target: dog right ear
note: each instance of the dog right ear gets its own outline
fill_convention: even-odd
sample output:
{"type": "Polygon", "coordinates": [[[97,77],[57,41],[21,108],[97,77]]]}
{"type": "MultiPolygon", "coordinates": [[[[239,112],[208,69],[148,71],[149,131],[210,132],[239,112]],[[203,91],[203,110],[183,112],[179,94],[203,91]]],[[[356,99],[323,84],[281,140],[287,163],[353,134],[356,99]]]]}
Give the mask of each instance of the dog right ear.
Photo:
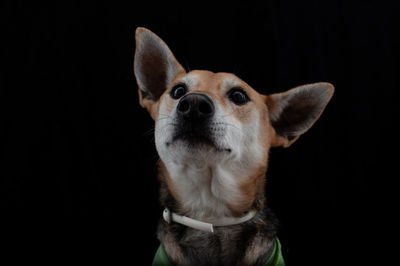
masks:
{"type": "Polygon", "coordinates": [[[332,84],[324,82],[309,84],[297,87],[286,92],[273,94],[266,97],[266,101],[269,111],[271,124],[276,133],[271,144],[273,146],[279,146],[288,147],[293,143],[315,123],[322,113],[334,93],[334,88],[332,84]]]}
{"type": "Polygon", "coordinates": [[[153,115],[153,106],[168,87],[178,73],[185,73],[184,69],[178,62],[164,41],[155,34],[146,28],[138,27],[135,34],[136,44],[134,63],[134,72],[139,89],[139,99],[141,106],[145,108],[153,115]]]}

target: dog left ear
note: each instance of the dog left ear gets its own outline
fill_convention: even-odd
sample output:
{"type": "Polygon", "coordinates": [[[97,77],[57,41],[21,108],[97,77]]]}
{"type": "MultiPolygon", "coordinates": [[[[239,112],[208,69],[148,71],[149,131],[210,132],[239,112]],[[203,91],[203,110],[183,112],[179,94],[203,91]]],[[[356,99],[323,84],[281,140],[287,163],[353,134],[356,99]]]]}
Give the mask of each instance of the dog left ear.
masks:
{"type": "Polygon", "coordinates": [[[311,127],[320,116],[334,93],[334,88],[332,84],[328,83],[316,83],[297,87],[295,88],[283,93],[274,94],[266,96],[266,103],[269,110],[270,120],[271,124],[274,129],[276,134],[271,143],[272,146],[279,146],[288,147],[293,143],[304,133],[311,127]]]}
{"type": "Polygon", "coordinates": [[[134,62],[134,72],[139,89],[139,96],[140,104],[152,114],[152,108],[170,84],[177,74],[185,72],[184,68],[180,65],[164,41],[155,34],[146,28],[138,27],[135,34],[136,44],[136,48],[134,62]]]}

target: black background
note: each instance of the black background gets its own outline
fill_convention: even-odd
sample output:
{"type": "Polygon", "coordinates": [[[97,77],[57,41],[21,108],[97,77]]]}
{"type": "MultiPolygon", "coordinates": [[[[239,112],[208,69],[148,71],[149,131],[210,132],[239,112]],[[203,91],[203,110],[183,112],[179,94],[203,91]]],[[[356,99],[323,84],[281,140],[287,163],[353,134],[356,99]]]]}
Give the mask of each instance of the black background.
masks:
{"type": "Polygon", "coordinates": [[[180,3],[144,1],[140,4],[134,1],[54,1],[47,3],[12,1],[1,2],[0,16],[2,43],[0,64],[2,153],[0,187],[0,208],[2,220],[16,219],[19,226],[5,229],[15,236],[7,245],[10,251],[17,251],[14,259],[73,261],[100,262],[107,260],[119,262],[126,261],[132,265],[149,265],[158,243],[155,233],[161,210],[158,201],[158,185],[155,166],[157,159],[153,136],[153,120],[138,104],[137,87],[133,74],[134,32],[137,26],[147,27],[163,38],[185,68],[233,72],[259,91],[266,94],[283,91],[302,84],[321,81],[332,82],[336,88],[335,95],[318,122],[289,149],[276,148],[271,151],[267,182],[267,202],[281,220],[280,238],[288,265],[347,265],[365,262],[384,257],[379,249],[380,243],[376,237],[382,230],[373,222],[382,216],[383,204],[377,202],[382,195],[377,188],[385,176],[392,175],[389,166],[395,164],[396,156],[389,156],[396,138],[399,43],[396,22],[399,11],[393,3],[381,1],[275,1],[184,2],[180,3]]]}

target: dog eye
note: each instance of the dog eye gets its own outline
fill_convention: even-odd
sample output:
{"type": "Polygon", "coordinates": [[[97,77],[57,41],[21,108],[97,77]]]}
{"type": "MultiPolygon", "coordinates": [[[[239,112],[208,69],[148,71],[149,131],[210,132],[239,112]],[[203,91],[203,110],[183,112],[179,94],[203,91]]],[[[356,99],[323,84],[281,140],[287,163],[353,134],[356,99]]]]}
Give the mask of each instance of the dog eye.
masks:
{"type": "Polygon", "coordinates": [[[237,105],[242,105],[250,101],[250,99],[247,94],[243,89],[239,88],[233,88],[228,92],[228,96],[231,101],[237,105]]]}
{"type": "Polygon", "coordinates": [[[176,84],[172,89],[170,93],[170,96],[174,99],[178,99],[184,95],[187,91],[187,87],[183,84],[176,84]]]}

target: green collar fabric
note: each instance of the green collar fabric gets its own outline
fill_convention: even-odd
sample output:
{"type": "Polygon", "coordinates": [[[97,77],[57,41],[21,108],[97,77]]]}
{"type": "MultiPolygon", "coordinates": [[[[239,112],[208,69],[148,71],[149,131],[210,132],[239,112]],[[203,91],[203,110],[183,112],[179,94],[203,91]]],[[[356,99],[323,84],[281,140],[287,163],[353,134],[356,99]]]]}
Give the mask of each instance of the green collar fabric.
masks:
{"type": "Polygon", "coordinates": [[[285,263],[282,254],[281,244],[278,238],[276,238],[276,240],[272,253],[265,264],[263,265],[266,266],[285,266],[285,263]]]}
{"type": "MultiPolygon", "coordinates": [[[[272,253],[268,259],[264,266],[285,266],[285,263],[282,254],[281,246],[280,242],[278,238],[276,238],[276,240],[272,253]]],[[[152,266],[173,266],[173,265],[168,258],[168,257],[162,245],[161,243],[158,249],[153,260],[152,266]]]]}

